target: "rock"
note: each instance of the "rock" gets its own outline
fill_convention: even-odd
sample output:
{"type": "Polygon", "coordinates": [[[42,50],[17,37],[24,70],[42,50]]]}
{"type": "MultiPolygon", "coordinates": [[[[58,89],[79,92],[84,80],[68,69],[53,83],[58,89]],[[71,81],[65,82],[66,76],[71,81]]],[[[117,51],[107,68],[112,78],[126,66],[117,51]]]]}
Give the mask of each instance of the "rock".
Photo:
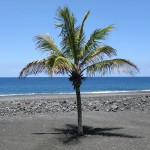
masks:
{"type": "Polygon", "coordinates": [[[59,106],[60,105],[59,102],[54,102],[55,107],[56,106],[59,106]]]}
{"type": "Polygon", "coordinates": [[[93,109],[96,109],[98,107],[94,106],[93,105],[93,109]]]}
{"type": "Polygon", "coordinates": [[[109,112],[109,110],[110,112],[112,108],[109,106],[108,105],[105,109],[105,111],[109,112]]]}
{"type": "Polygon", "coordinates": [[[144,99],[141,99],[142,102],[146,102],[148,100],[144,99]]]}
{"type": "Polygon", "coordinates": [[[62,110],[65,111],[67,109],[64,107],[62,107],[62,110]]]}
{"type": "Polygon", "coordinates": [[[69,101],[65,100],[61,103],[65,104],[69,101]]]}
{"type": "Polygon", "coordinates": [[[96,108],[95,111],[99,111],[99,108],[96,108]]]}
{"type": "Polygon", "coordinates": [[[31,103],[29,102],[25,102],[25,105],[29,105],[31,103]]]}
{"type": "Polygon", "coordinates": [[[89,110],[92,111],[93,111],[93,107],[89,107],[89,110]]]}
{"type": "Polygon", "coordinates": [[[18,104],[17,109],[20,109],[21,107],[21,105],[19,105],[18,104]]]}
{"type": "Polygon", "coordinates": [[[97,106],[93,106],[93,108],[95,111],[99,111],[99,108],[97,106]]]}
{"type": "Polygon", "coordinates": [[[122,111],[126,108],[120,108],[120,111],[122,111]]]}
{"type": "Polygon", "coordinates": [[[105,105],[110,104],[110,103],[111,102],[108,101],[104,102],[105,105]]]}
{"type": "Polygon", "coordinates": [[[130,109],[132,107],[130,105],[126,105],[126,109],[130,109]]]}
{"type": "Polygon", "coordinates": [[[112,104],[116,102],[117,101],[110,101],[107,103],[112,104]]]}
{"type": "Polygon", "coordinates": [[[121,103],[123,101],[121,100],[116,100],[116,102],[121,103]]]}
{"type": "Polygon", "coordinates": [[[111,110],[114,111],[118,111],[116,110],[120,107],[116,104],[112,104],[114,105],[111,105],[111,110]]]}
{"type": "Polygon", "coordinates": [[[126,102],[122,103],[126,106],[127,105],[129,105],[129,103],[124,103],[126,102]]]}
{"type": "Polygon", "coordinates": [[[92,106],[92,102],[90,102],[89,101],[88,106],[92,106]]]}

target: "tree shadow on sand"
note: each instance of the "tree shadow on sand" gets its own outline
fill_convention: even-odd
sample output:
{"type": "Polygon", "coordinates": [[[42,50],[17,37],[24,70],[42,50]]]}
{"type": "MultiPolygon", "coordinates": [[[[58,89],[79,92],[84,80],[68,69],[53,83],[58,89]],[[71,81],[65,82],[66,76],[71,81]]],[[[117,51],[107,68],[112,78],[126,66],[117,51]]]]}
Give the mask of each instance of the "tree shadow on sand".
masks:
{"type": "Polygon", "coordinates": [[[49,134],[62,135],[58,137],[60,138],[59,139],[62,143],[67,144],[76,144],[80,142],[81,138],[84,138],[94,136],[95,136],[113,137],[114,139],[114,137],[121,138],[142,138],[144,137],[129,135],[130,134],[119,133],[115,133],[110,131],[122,129],[124,128],[115,127],[117,128],[96,128],[89,126],[83,126],[83,131],[84,135],[82,136],[81,136],[76,133],[78,133],[77,129],[79,128],[75,125],[71,124],[66,124],[66,128],[54,128],[54,131],[56,132],[50,133],[33,133],[31,134],[38,135],[49,134]]]}

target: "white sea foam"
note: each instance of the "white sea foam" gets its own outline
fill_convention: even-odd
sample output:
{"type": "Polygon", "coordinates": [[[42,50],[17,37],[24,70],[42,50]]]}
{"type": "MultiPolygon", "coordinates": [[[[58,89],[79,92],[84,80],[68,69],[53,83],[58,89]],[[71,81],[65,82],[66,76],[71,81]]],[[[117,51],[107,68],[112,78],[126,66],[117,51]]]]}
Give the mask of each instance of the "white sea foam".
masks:
{"type": "MultiPolygon", "coordinates": [[[[108,94],[111,93],[109,94],[118,93],[128,93],[143,92],[150,92],[150,88],[149,90],[134,90],[120,91],[100,91],[86,92],[81,92],[81,94],[108,94]]],[[[39,95],[37,94],[42,95],[46,95],[53,94],[51,95],[56,94],[61,94],[59,95],[63,94],[61,95],[65,94],[70,95],[75,94],[75,92],[69,92],[71,93],[67,92],[69,93],[65,92],[64,93],[62,92],[60,93],[32,93],[18,94],[4,94],[0,95],[0,97],[3,96],[19,96],[23,95],[21,96],[26,95],[39,95]]]]}
{"type": "Polygon", "coordinates": [[[1,96],[18,96],[21,95],[19,96],[24,95],[30,95],[39,94],[37,93],[29,93],[27,94],[4,94],[0,95],[1,96]]]}
{"type": "Polygon", "coordinates": [[[129,93],[136,92],[150,92],[150,90],[129,90],[125,91],[102,91],[88,92],[82,92],[80,93],[87,94],[99,94],[100,93],[102,94],[105,93],[103,94],[108,93],[126,93],[131,92],[129,93]]]}

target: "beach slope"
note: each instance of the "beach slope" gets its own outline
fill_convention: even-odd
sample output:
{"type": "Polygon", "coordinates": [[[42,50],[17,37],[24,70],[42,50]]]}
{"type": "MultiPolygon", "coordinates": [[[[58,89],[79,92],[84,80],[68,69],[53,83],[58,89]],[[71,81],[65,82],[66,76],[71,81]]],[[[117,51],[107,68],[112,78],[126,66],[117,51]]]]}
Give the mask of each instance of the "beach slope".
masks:
{"type": "Polygon", "coordinates": [[[21,96],[10,96],[0,97],[1,106],[0,104],[1,111],[0,124],[0,149],[5,150],[67,150],[74,150],[78,149],[87,150],[113,150],[111,149],[120,150],[146,150],[150,149],[150,113],[149,109],[150,93],[125,93],[127,94],[86,95],[82,95],[83,101],[83,115],[84,135],[83,137],[77,136],[77,125],[76,127],[77,119],[76,108],[71,108],[72,104],[74,107],[75,99],[74,95],[43,95],[21,96]],[[108,109],[104,109],[106,104],[109,107],[116,105],[115,109],[110,109],[108,112],[108,109]],[[50,108],[56,111],[47,111],[44,108],[49,104],[50,108]],[[126,107],[126,104],[122,110],[119,108],[123,108],[121,103],[127,103],[128,101],[130,107],[126,107]],[[137,110],[135,106],[139,106],[143,109],[137,107],[137,110]],[[35,110],[32,108],[37,107],[35,110]],[[98,108],[94,107],[97,106],[98,108]]]}

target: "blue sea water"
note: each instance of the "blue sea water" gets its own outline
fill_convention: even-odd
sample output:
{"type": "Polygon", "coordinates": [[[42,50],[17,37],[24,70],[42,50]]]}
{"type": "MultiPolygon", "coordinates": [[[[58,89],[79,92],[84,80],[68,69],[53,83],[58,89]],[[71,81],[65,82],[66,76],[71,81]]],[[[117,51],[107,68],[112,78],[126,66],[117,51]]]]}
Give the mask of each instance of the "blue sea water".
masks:
{"type": "MultiPolygon", "coordinates": [[[[52,78],[46,77],[31,77],[23,79],[13,77],[11,78],[0,78],[0,95],[22,94],[34,94],[41,93],[39,94],[46,93],[73,93],[74,91],[73,87],[71,83],[68,79],[67,77],[56,77],[52,78]]],[[[86,78],[84,82],[81,87],[81,92],[93,93],[104,92],[128,91],[143,90],[150,90],[150,77],[92,77],[90,78],[86,78]]]]}

